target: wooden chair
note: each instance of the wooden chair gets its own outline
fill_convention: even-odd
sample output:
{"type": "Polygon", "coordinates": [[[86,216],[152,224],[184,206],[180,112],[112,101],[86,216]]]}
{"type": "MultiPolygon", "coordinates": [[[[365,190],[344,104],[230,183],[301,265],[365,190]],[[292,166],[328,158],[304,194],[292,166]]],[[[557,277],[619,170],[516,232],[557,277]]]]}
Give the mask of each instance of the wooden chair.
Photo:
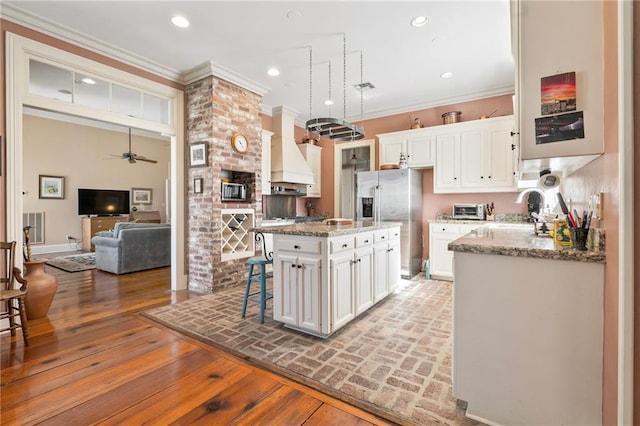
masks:
{"type": "Polygon", "coordinates": [[[0,261],[2,268],[0,279],[0,304],[2,307],[0,314],[0,321],[8,319],[9,323],[8,327],[0,329],[0,332],[10,330],[12,336],[15,336],[15,330],[21,327],[24,340],[26,347],[29,343],[28,340],[27,319],[24,299],[27,293],[28,281],[21,277],[21,272],[19,268],[15,267],[15,253],[16,241],[10,242],[0,242],[0,249],[3,255],[0,261]],[[15,281],[21,284],[20,288],[15,288],[15,281]],[[20,318],[19,323],[14,319],[19,316],[20,318]]]}

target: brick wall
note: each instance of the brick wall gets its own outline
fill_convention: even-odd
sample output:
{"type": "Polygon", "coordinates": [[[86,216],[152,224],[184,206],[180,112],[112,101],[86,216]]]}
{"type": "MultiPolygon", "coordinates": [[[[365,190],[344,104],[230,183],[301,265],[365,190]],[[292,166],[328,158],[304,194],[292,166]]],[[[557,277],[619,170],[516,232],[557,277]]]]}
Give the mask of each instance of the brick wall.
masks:
{"type": "Polygon", "coordinates": [[[210,292],[232,285],[242,285],[246,279],[246,258],[221,262],[221,210],[229,208],[254,208],[257,220],[262,217],[261,180],[261,134],[262,130],[261,107],[262,97],[214,76],[210,76],[188,85],[185,90],[187,117],[187,144],[206,141],[208,149],[208,165],[204,167],[189,167],[187,171],[187,266],[190,289],[201,292],[210,292]],[[255,178],[250,189],[251,199],[250,203],[221,203],[221,173],[223,169],[255,173],[255,178]],[[231,136],[236,132],[242,132],[250,142],[248,152],[243,155],[235,152],[231,147],[231,136]],[[195,178],[203,178],[203,192],[198,195],[193,193],[193,182],[195,178]]]}

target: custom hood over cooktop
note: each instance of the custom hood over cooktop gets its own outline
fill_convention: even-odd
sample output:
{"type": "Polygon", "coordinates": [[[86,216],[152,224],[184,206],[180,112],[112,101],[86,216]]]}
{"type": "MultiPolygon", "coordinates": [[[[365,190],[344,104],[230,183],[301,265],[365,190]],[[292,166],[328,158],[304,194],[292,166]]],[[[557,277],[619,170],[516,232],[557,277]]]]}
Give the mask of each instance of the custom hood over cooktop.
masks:
{"type": "Polygon", "coordinates": [[[294,138],[295,112],[283,106],[273,107],[273,128],[274,134],[271,140],[271,183],[279,183],[314,184],[314,176],[304,157],[298,148],[294,138]]]}

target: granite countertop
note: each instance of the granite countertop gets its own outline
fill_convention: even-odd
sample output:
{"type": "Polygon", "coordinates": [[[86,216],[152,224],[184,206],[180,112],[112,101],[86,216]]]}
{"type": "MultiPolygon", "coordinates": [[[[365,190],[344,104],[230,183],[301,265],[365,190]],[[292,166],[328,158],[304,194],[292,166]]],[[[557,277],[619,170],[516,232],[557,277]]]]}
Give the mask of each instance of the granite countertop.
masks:
{"type": "Polygon", "coordinates": [[[300,223],[289,225],[270,227],[256,227],[249,230],[252,232],[305,236],[326,237],[332,237],[358,233],[398,227],[402,226],[400,222],[361,222],[355,221],[350,224],[329,225],[324,223],[318,223],[314,222],[308,223],[300,223]]]}
{"type": "MultiPolygon", "coordinates": [[[[450,243],[448,247],[451,251],[512,256],[600,263],[605,263],[605,252],[599,248],[602,244],[588,244],[589,249],[585,251],[575,250],[570,247],[556,247],[552,238],[544,236],[536,236],[533,231],[533,224],[503,224],[487,224],[450,243]]],[[[597,234],[598,230],[593,227],[590,231],[590,240],[592,241],[591,234],[597,234]]]]}

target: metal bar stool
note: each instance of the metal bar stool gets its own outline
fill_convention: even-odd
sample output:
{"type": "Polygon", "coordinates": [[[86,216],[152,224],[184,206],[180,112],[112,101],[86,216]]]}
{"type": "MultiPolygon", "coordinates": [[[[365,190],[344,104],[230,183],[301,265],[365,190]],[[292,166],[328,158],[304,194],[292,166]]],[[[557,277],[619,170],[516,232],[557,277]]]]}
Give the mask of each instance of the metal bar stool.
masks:
{"type": "Polygon", "coordinates": [[[255,239],[258,241],[262,240],[265,256],[255,256],[248,259],[247,262],[249,269],[246,284],[242,312],[242,318],[245,318],[248,300],[260,304],[260,323],[264,324],[264,313],[266,309],[266,301],[273,298],[272,292],[267,292],[266,285],[266,280],[273,277],[273,273],[266,273],[266,266],[273,263],[272,252],[266,252],[266,246],[262,233],[256,233],[255,239]],[[259,290],[251,292],[251,285],[255,282],[259,283],[259,290]],[[261,270],[254,274],[254,266],[258,265],[261,270]]]}

